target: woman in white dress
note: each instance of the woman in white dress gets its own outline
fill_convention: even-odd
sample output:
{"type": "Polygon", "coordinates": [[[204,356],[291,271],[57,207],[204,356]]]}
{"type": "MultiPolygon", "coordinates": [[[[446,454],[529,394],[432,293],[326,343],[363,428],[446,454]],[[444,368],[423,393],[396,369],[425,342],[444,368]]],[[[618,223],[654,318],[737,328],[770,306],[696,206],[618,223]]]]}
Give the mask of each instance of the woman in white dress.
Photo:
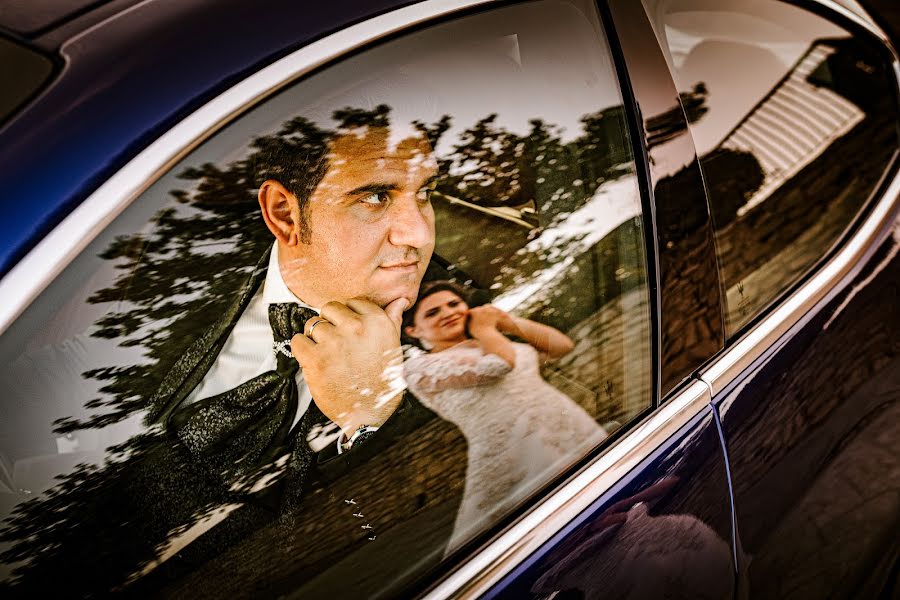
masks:
{"type": "Polygon", "coordinates": [[[403,367],[409,388],[423,404],[461,429],[469,445],[464,493],[448,552],[501,516],[604,438],[607,434],[579,405],[543,380],[539,368],[542,360],[559,358],[573,349],[573,341],[557,329],[509,314],[491,305],[469,308],[463,289],[450,282],[440,281],[425,287],[405,318],[404,334],[417,340],[424,350],[413,349],[403,367]],[[511,342],[507,334],[523,339],[528,343],[511,342]]]}

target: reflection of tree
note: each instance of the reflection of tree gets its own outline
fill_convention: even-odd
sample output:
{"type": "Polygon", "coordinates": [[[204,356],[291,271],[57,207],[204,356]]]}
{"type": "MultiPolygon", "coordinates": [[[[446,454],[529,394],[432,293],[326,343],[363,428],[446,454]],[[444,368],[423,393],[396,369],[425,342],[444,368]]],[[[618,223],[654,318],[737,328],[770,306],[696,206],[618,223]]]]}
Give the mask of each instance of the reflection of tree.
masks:
{"type": "MultiPolygon", "coordinates": [[[[299,116],[286,122],[276,133],[254,139],[245,156],[223,165],[207,164],[185,169],[179,176],[191,185],[171,192],[174,203],[154,215],[152,232],[121,236],[100,255],[115,264],[117,276],[110,286],[96,292],[88,301],[117,307],[97,321],[94,335],[122,347],[140,347],[145,359],[139,364],[106,366],[83,374],[101,382],[103,396],[86,404],[94,413],[86,419],[66,418],[55,424],[59,433],[107,426],[144,411],[152,418],[164,408],[153,400],[162,380],[192,342],[225,314],[271,240],[259,217],[256,190],[259,182],[271,177],[282,180],[291,189],[303,191],[309,168],[319,168],[331,137],[343,129],[389,125],[389,107],[380,106],[371,111],[348,108],[333,113],[338,128],[327,130],[299,116]],[[298,168],[269,169],[265,156],[304,157],[298,168]]],[[[211,507],[235,500],[187,461],[162,428],[153,428],[110,450],[104,466],[83,466],[65,476],[46,494],[18,506],[0,534],[0,541],[14,544],[0,556],[4,562],[18,562],[16,589],[30,592],[57,588],[63,581],[69,593],[79,596],[123,586],[131,575],[154,559],[161,544],[173,534],[186,529],[211,507]]],[[[447,174],[440,190],[480,206],[509,206],[534,201],[550,227],[589,199],[602,182],[621,176],[627,157],[621,106],[583,117],[583,134],[564,144],[557,127],[532,119],[530,132],[520,136],[502,129],[491,114],[460,134],[460,143],[440,161],[447,174]]],[[[447,115],[433,124],[415,124],[435,145],[452,123],[447,115]]],[[[520,273],[525,276],[547,264],[553,251],[565,253],[564,245],[538,257],[525,257],[520,273]]],[[[489,253],[509,260],[523,242],[519,237],[507,248],[489,253]]],[[[248,523],[256,522],[256,513],[248,509],[239,517],[248,523]]],[[[176,574],[179,568],[173,561],[165,566],[176,574]]]]}
{"type": "Polygon", "coordinates": [[[543,143],[550,135],[543,123],[538,120],[532,121],[532,136],[521,137],[502,129],[496,125],[496,114],[492,114],[476,123],[473,127],[463,132],[452,156],[446,160],[449,174],[441,186],[454,195],[463,197],[474,203],[487,206],[524,205],[535,197],[535,179],[533,171],[534,160],[543,143]]]}
{"type": "MultiPolygon", "coordinates": [[[[603,185],[631,172],[624,109],[619,106],[583,116],[581,132],[564,142],[561,129],[536,119],[530,122],[530,130],[522,136],[497,125],[495,114],[488,116],[460,135],[460,143],[441,161],[447,174],[438,188],[444,197],[460,198],[477,206],[530,208],[536,211],[540,229],[532,231],[515,227],[490,213],[458,209],[438,210],[439,252],[457,259],[457,265],[479,285],[507,290],[516,285],[530,281],[543,270],[571,255],[584,253],[583,234],[561,235],[550,246],[543,246],[537,251],[525,251],[526,243],[541,231],[553,230],[594,197],[603,185]],[[473,240],[471,231],[483,232],[473,240]]],[[[584,291],[597,291],[594,285],[588,285],[584,291]]],[[[579,304],[582,308],[593,305],[593,301],[579,304]]],[[[582,276],[589,276],[594,271],[588,268],[582,276]]]]}
{"type": "Polygon", "coordinates": [[[582,133],[569,142],[563,142],[560,128],[538,119],[530,120],[530,130],[524,135],[518,135],[497,124],[497,114],[490,115],[463,132],[452,153],[442,161],[447,174],[442,181],[441,189],[451,196],[461,197],[472,203],[485,206],[523,206],[536,201],[548,202],[541,210],[551,208],[557,213],[571,210],[594,192],[599,183],[618,176],[616,168],[630,160],[630,152],[624,143],[624,116],[622,107],[614,107],[582,117],[582,133]]]}
{"type": "Polygon", "coordinates": [[[672,140],[687,131],[688,124],[696,122],[705,115],[708,110],[706,103],[708,92],[704,82],[698,82],[691,91],[679,93],[680,102],[664,113],[646,119],[647,143],[649,149],[672,140]]]}

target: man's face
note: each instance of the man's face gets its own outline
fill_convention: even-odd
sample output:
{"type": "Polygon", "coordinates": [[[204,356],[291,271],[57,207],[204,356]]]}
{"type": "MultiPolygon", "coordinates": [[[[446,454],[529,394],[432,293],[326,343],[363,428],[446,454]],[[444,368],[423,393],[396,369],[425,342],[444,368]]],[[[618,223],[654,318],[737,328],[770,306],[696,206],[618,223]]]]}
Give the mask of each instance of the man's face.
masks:
{"type": "Polygon", "coordinates": [[[392,143],[386,128],[362,128],[336,137],[331,143],[326,174],[311,196],[308,209],[309,243],[300,243],[280,257],[282,273],[289,288],[302,300],[317,308],[329,301],[345,301],[354,297],[364,297],[383,307],[402,296],[413,302],[434,248],[435,237],[434,218],[430,197],[437,171],[437,164],[427,139],[415,137],[392,143]]]}

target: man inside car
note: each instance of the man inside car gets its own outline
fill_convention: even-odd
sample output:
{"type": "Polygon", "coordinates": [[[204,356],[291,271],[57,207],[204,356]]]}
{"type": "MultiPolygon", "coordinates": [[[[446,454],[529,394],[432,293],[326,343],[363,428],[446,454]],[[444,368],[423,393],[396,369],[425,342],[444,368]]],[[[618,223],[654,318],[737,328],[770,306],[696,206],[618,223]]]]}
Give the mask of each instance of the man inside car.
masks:
{"type": "MultiPolygon", "coordinates": [[[[420,135],[392,141],[389,127],[376,127],[336,133],[323,156],[270,156],[269,161],[280,161],[266,169],[280,174],[287,183],[271,177],[260,185],[258,198],[264,222],[276,240],[266,262],[265,277],[240,313],[220,351],[198,385],[187,396],[175,419],[176,427],[191,431],[181,436],[189,447],[198,448],[199,429],[209,429],[202,421],[225,418],[214,406],[226,396],[245,396],[253,379],[272,371],[292,369],[292,355],[302,369],[295,374],[297,398],[282,402],[278,410],[284,425],[295,426],[314,400],[316,406],[340,431],[338,451],[349,449],[360,437],[373,434],[395,412],[403,397],[403,387],[399,377],[400,323],[404,309],[414,301],[434,247],[434,214],[429,200],[437,169],[428,141],[420,135]],[[271,326],[277,319],[271,307],[287,311],[283,316],[294,322],[273,345],[271,326]]],[[[267,386],[267,391],[252,396],[271,395],[271,381],[257,381],[254,387],[267,386]]]]}
{"type": "Polygon", "coordinates": [[[403,136],[385,125],[338,130],[316,151],[290,155],[281,148],[265,155],[258,171],[270,175],[259,187],[258,198],[262,217],[274,240],[229,313],[180,358],[160,388],[154,403],[164,407],[157,419],[173,431],[190,456],[231,498],[223,497],[167,543],[154,568],[216,526],[231,513],[256,503],[281,512],[286,504],[299,504],[311,478],[334,477],[385,448],[394,433],[408,431],[421,421],[423,409],[403,392],[400,327],[403,311],[414,302],[434,248],[435,228],[430,198],[438,167],[427,138],[414,130],[403,136]]]}

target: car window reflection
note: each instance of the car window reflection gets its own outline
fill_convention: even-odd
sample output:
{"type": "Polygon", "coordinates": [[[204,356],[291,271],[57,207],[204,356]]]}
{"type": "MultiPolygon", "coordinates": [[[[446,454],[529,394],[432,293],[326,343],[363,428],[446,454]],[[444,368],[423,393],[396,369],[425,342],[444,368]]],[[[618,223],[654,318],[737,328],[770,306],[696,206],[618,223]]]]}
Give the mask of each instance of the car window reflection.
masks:
{"type": "Polygon", "coordinates": [[[705,114],[689,125],[697,147],[710,202],[725,301],[724,312],[727,336],[733,336],[814,265],[837,241],[873,192],[897,145],[895,93],[886,61],[872,43],[800,8],[768,1],[756,5],[730,2],[698,19],[700,7],[691,0],[662,4],[647,2],[679,89],[703,89],[707,95],[705,114]],[[729,72],[736,63],[748,67],[743,77],[735,79],[729,72]]]}

